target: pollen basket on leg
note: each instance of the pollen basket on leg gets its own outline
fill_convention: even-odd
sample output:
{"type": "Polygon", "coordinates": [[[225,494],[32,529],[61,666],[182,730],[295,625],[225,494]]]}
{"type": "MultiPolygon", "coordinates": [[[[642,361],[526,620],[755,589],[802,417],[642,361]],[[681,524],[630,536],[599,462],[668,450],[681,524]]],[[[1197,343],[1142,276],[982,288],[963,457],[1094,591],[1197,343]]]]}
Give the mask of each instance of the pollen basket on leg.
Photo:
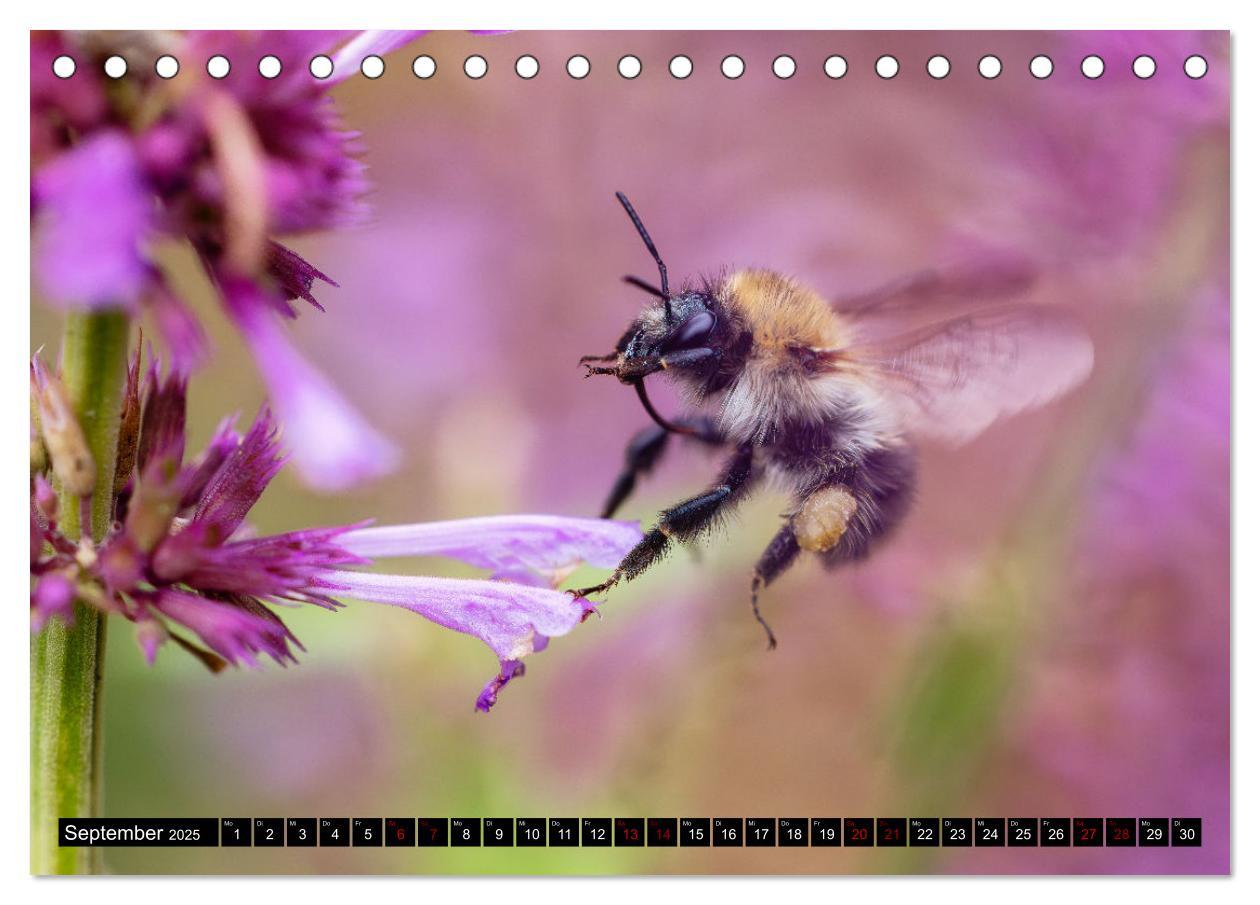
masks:
{"type": "Polygon", "coordinates": [[[826,552],[837,545],[847,529],[849,521],[857,511],[857,501],[851,492],[841,486],[832,485],[821,489],[807,497],[791,520],[797,541],[802,549],[812,552],[826,552]]]}

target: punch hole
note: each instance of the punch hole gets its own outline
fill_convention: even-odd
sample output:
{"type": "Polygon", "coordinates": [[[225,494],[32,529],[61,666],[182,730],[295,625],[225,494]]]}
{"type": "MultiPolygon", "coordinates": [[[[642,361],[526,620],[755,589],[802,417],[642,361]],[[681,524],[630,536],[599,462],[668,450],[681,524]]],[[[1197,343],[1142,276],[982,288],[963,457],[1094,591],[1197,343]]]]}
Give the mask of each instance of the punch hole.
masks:
{"type": "Polygon", "coordinates": [[[895,78],[899,70],[899,63],[895,56],[889,55],[882,55],[875,61],[875,71],[880,78],[887,79],[895,78]]]}
{"type": "Polygon", "coordinates": [[[847,72],[848,66],[847,61],[842,55],[831,55],[826,58],[823,66],[825,75],[832,79],[841,79],[847,72]]]}
{"type": "Polygon", "coordinates": [[[67,55],[60,55],[53,60],[52,66],[52,70],[55,76],[61,79],[67,79],[73,76],[76,70],[77,65],[74,59],[67,55]]]}
{"type": "Polygon", "coordinates": [[[669,61],[669,70],[672,76],[677,79],[686,79],[692,74],[693,68],[693,64],[690,58],[685,55],[676,55],[669,61]]]}
{"type": "Polygon", "coordinates": [[[1097,55],[1089,55],[1082,59],[1080,68],[1083,75],[1088,79],[1094,80],[1102,76],[1105,70],[1105,64],[1102,58],[1097,55]]]}
{"type": "Polygon", "coordinates": [[[310,73],[315,79],[322,80],[329,78],[332,74],[334,69],[334,64],[331,58],[325,55],[317,55],[310,60],[308,67],[310,73]]]}
{"type": "Polygon", "coordinates": [[[1145,80],[1150,78],[1155,74],[1157,67],[1156,61],[1150,55],[1140,55],[1132,61],[1132,71],[1137,78],[1145,80]]]}
{"type": "Polygon", "coordinates": [[[1186,58],[1183,65],[1183,69],[1185,73],[1189,78],[1197,80],[1202,78],[1207,74],[1208,68],[1208,62],[1202,55],[1195,54],[1186,58]]]}
{"type": "Polygon", "coordinates": [[[281,61],[277,56],[269,54],[261,58],[258,63],[258,70],[260,75],[265,79],[274,79],[279,76],[283,68],[281,61]]]}
{"type": "Polygon", "coordinates": [[[1050,57],[1043,54],[1035,56],[1030,60],[1029,69],[1033,77],[1039,79],[1046,79],[1053,73],[1054,67],[1053,61],[1050,57]]]}
{"type": "Polygon", "coordinates": [[[373,80],[380,78],[384,74],[385,68],[385,61],[378,55],[373,54],[365,57],[361,60],[360,71],[367,78],[373,80]]]}
{"type": "Polygon", "coordinates": [[[951,68],[951,64],[948,58],[943,55],[934,55],[927,60],[926,69],[929,75],[935,79],[943,79],[949,75],[951,68]]]}
{"type": "Polygon", "coordinates": [[[179,62],[174,56],[168,55],[163,55],[158,57],[154,64],[155,72],[160,78],[170,79],[176,76],[179,70],[179,62]]]}
{"type": "Polygon", "coordinates": [[[427,55],[420,55],[413,60],[412,67],[413,74],[417,77],[423,79],[429,79],[436,73],[436,64],[433,58],[427,55]]]}
{"type": "Polygon", "coordinates": [[[742,58],[737,55],[727,55],[721,62],[720,68],[723,75],[728,79],[738,79],[745,73],[745,64],[742,58]]]}
{"type": "Polygon", "coordinates": [[[635,79],[642,73],[642,64],[638,57],[631,55],[625,55],[619,59],[617,66],[618,72],[621,77],[625,79],[635,79]]]}
{"type": "Polygon", "coordinates": [[[986,79],[995,79],[1001,74],[1002,68],[1002,64],[999,57],[990,54],[981,57],[978,63],[978,70],[980,75],[986,79]]]}
{"type": "Polygon", "coordinates": [[[577,81],[585,78],[590,74],[591,66],[589,59],[582,55],[578,54],[570,57],[566,63],[566,70],[569,76],[577,81]]]}
{"type": "Polygon", "coordinates": [[[112,55],[104,61],[103,68],[106,75],[112,79],[118,79],[123,77],[128,71],[128,65],[126,59],[119,55],[112,55]]]}
{"type": "Polygon", "coordinates": [[[207,60],[206,67],[207,74],[212,78],[217,79],[225,78],[230,73],[230,62],[228,58],[222,55],[214,55],[207,60]]]}
{"type": "Polygon", "coordinates": [[[773,60],[772,66],[772,70],[775,76],[780,79],[789,79],[795,74],[796,68],[795,60],[789,55],[784,54],[777,57],[773,60]]]}
{"type": "Polygon", "coordinates": [[[538,60],[532,55],[526,54],[519,57],[515,63],[515,70],[518,77],[527,80],[531,79],[537,76],[540,70],[540,65],[538,60]]]}
{"type": "Polygon", "coordinates": [[[464,72],[467,77],[475,80],[484,77],[488,71],[488,64],[484,57],[475,54],[468,56],[464,62],[464,72]]]}

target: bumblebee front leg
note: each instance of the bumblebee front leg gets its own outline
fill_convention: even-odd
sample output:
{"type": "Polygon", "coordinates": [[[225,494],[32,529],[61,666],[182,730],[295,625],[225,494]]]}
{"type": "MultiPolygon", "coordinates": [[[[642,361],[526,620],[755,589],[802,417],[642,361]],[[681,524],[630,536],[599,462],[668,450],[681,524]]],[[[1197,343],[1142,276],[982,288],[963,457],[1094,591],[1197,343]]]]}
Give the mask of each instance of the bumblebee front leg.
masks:
{"type": "MultiPolygon", "coordinates": [[[[627,446],[624,465],[618,476],[601,512],[601,518],[610,518],[634,490],[639,478],[650,474],[662,457],[669,440],[669,432],[661,426],[651,425],[635,434],[627,446]]],[[[677,424],[689,430],[688,436],[710,446],[721,446],[724,441],[718,432],[714,421],[706,417],[678,419],[677,424]]]]}
{"type": "Polygon", "coordinates": [[[751,487],[756,475],[751,446],[740,448],[729,461],[723,475],[712,489],[682,502],[662,512],[658,523],[626,556],[607,581],[599,585],[584,589],[571,591],[574,596],[585,597],[607,590],[622,580],[630,580],[640,574],[664,555],[673,539],[686,542],[699,536],[726,510],[737,503],[751,487]]]}

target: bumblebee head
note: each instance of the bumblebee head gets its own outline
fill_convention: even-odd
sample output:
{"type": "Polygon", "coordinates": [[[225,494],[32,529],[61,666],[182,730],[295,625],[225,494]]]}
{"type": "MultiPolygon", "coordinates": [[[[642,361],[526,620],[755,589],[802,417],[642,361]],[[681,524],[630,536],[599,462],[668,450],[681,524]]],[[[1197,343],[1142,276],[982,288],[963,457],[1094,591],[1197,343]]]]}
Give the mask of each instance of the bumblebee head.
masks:
{"type": "Polygon", "coordinates": [[[720,353],[718,346],[720,311],[711,293],[704,291],[687,291],[668,298],[668,315],[664,303],[649,306],[633,322],[618,345],[616,375],[626,384],[658,371],[672,371],[681,375],[704,375],[716,362],[720,353]]]}
{"type": "Polygon", "coordinates": [[[623,335],[612,355],[584,357],[581,361],[588,366],[588,374],[615,374],[623,383],[634,384],[656,371],[669,370],[681,375],[704,378],[721,356],[716,342],[720,334],[721,310],[709,288],[698,290],[686,289],[676,294],[670,292],[666,266],[633,206],[622,192],[615,194],[659,268],[660,288],[638,277],[628,276],[623,279],[659,300],[645,309],[623,335]],[[610,361],[616,359],[615,367],[598,367],[588,363],[610,361]]]}
{"type": "Polygon", "coordinates": [[[658,301],[645,308],[623,335],[613,354],[598,356],[586,356],[580,360],[588,369],[588,376],[599,374],[614,374],[623,384],[634,385],[649,414],[662,426],[678,431],[683,430],[662,420],[648,402],[643,385],[644,378],[659,371],[667,371],[702,382],[714,372],[721,358],[721,345],[724,334],[722,310],[709,288],[670,293],[666,266],[632,205],[623,193],[617,192],[617,197],[659,268],[660,288],[638,277],[628,276],[625,280],[655,297],[658,301]],[[613,366],[600,366],[591,363],[615,361],[613,366]]]}

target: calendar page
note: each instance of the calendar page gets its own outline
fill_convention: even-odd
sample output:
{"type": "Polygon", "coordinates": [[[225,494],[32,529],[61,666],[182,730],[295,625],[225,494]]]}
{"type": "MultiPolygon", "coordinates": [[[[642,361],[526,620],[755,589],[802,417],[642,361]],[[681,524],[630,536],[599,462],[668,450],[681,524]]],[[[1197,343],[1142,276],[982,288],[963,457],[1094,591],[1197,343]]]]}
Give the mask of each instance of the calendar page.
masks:
{"type": "Polygon", "coordinates": [[[1214,31],[65,31],[30,32],[30,400],[31,872],[35,874],[703,875],[1230,873],[1230,33],[1214,31]]]}

